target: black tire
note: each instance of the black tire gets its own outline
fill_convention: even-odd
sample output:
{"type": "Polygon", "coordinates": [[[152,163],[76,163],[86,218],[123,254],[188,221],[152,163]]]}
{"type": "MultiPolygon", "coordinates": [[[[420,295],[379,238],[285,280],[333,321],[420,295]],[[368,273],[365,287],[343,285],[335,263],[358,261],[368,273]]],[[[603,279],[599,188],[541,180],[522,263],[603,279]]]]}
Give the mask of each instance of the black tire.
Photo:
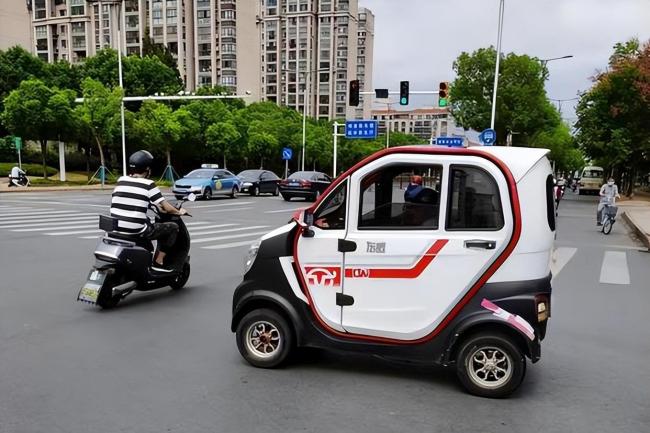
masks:
{"type": "Polygon", "coordinates": [[[273,196],[278,196],[279,194],[279,188],[280,187],[276,186],[274,191],[273,192],[273,196]]]}
{"type": "Polygon", "coordinates": [[[206,187],[202,195],[202,198],[205,200],[210,200],[212,197],[212,191],[210,187],[206,187]]]}
{"type": "Polygon", "coordinates": [[[470,393],[481,397],[498,398],[507,397],[519,387],[525,375],[526,369],[526,361],[524,355],[511,338],[503,334],[495,333],[480,333],[469,337],[460,347],[456,360],[456,373],[463,387],[470,393]],[[480,371],[487,367],[491,369],[487,371],[480,371]],[[506,371],[502,372],[498,371],[499,368],[506,371]],[[504,375],[499,377],[499,373],[504,375]]]}
{"type": "Polygon", "coordinates": [[[242,356],[253,366],[261,368],[276,368],[286,361],[293,349],[294,336],[291,328],[285,319],[279,314],[272,310],[262,308],[250,312],[243,317],[236,328],[236,339],[238,348],[242,356]]]}
{"type": "Polygon", "coordinates": [[[259,187],[255,186],[252,186],[251,189],[251,195],[254,196],[258,196],[260,195],[260,191],[259,187]]]}
{"type": "Polygon", "coordinates": [[[612,230],[613,226],[613,222],[614,223],[611,218],[607,218],[605,222],[602,227],[602,232],[606,235],[610,234],[612,230]]]}
{"type": "Polygon", "coordinates": [[[235,186],[234,185],[230,194],[230,198],[234,199],[237,198],[238,188],[235,186]]]}
{"type": "Polygon", "coordinates": [[[172,290],[179,290],[183,288],[187,282],[189,278],[190,274],[190,263],[186,262],[183,266],[181,273],[177,276],[173,283],[169,284],[172,290]]]}
{"type": "Polygon", "coordinates": [[[580,189],[579,188],[578,193],[579,197],[581,195],[583,195],[583,191],[580,189]]]}
{"type": "Polygon", "coordinates": [[[292,197],[288,195],[282,194],[282,198],[286,201],[290,201],[292,197]]]}

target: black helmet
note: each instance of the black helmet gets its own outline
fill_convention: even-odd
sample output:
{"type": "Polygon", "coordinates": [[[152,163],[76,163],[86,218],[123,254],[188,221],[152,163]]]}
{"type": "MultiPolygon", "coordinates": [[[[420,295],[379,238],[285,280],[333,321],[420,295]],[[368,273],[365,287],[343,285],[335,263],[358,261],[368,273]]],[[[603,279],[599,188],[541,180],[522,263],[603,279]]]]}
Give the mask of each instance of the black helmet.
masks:
{"type": "Polygon", "coordinates": [[[153,155],[149,152],[145,150],[139,150],[131,155],[129,158],[129,168],[139,173],[142,172],[148,168],[150,168],[153,163],[154,159],[153,155]]]}

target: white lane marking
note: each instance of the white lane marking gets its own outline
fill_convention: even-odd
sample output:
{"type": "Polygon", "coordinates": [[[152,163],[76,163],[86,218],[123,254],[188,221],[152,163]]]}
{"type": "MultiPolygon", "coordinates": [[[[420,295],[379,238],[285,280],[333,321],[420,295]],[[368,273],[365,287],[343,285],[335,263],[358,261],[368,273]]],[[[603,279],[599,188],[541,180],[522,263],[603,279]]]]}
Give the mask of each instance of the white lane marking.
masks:
{"type": "Polygon", "coordinates": [[[202,249],[215,250],[234,248],[240,247],[249,246],[255,241],[255,237],[253,239],[246,241],[231,243],[216,245],[211,246],[201,247],[202,249]]]}
{"type": "Polygon", "coordinates": [[[221,207],[226,206],[235,206],[252,204],[254,202],[248,201],[235,201],[237,202],[227,203],[223,203],[207,205],[200,205],[188,207],[188,209],[203,208],[221,207]]]}
{"type": "Polygon", "coordinates": [[[304,209],[306,208],[294,208],[292,209],[283,209],[279,210],[267,211],[263,212],[266,214],[281,213],[283,213],[293,212],[304,209]]]}
{"type": "Polygon", "coordinates": [[[46,215],[25,217],[20,218],[14,217],[11,219],[0,219],[0,224],[4,224],[25,222],[32,221],[30,222],[51,221],[57,219],[65,219],[78,216],[83,216],[96,215],[98,214],[86,213],[77,213],[79,212],[72,213],[68,212],[64,214],[58,214],[50,216],[46,215]]]}
{"type": "MultiPolygon", "coordinates": [[[[99,225],[95,224],[82,225],[74,224],[70,224],[62,227],[57,227],[56,230],[84,229],[93,228],[97,229],[99,225]]],[[[14,232],[29,232],[42,231],[53,230],[53,227],[40,227],[36,228],[20,229],[11,230],[14,232]]]]}
{"type": "Polygon", "coordinates": [[[213,213],[230,212],[234,212],[238,211],[247,210],[253,209],[253,207],[245,207],[241,208],[227,209],[211,210],[206,212],[213,213]]]}
{"type": "Polygon", "coordinates": [[[101,235],[96,235],[92,236],[82,236],[78,238],[80,239],[97,239],[103,236],[101,235]]]}
{"type": "Polygon", "coordinates": [[[31,209],[26,209],[18,211],[17,209],[12,209],[7,213],[0,214],[0,218],[13,217],[25,216],[36,215],[42,215],[42,212],[47,211],[50,213],[62,213],[67,211],[54,211],[50,208],[39,209],[37,208],[29,208],[31,209]]]}
{"type": "Polygon", "coordinates": [[[626,285],[630,284],[630,277],[627,262],[627,257],[626,252],[606,251],[604,255],[600,276],[600,283],[607,284],[613,284],[626,285]]]}
{"type": "MultiPolygon", "coordinates": [[[[40,204],[53,204],[57,205],[78,206],[98,207],[107,208],[111,207],[109,203],[101,205],[84,203],[72,203],[68,202],[48,201],[40,201],[40,200],[36,203],[40,204]]],[[[8,202],[28,204],[32,204],[37,202],[36,201],[32,202],[29,201],[27,202],[17,200],[3,200],[3,202],[8,202]]]]}
{"type": "Polygon", "coordinates": [[[212,230],[218,228],[237,226],[239,224],[232,223],[229,223],[225,224],[219,224],[206,226],[194,227],[193,227],[187,230],[192,234],[196,233],[196,234],[200,234],[202,233],[198,233],[206,230],[212,230]]]}
{"type": "Polygon", "coordinates": [[[247,233],[235,235],[222,236],[192,240],[192,243],[203,243],[222,240],[238,238],[241,238],[249,236],[258,236],[266,233],[266,231],[262,231],[264,232],[259,232],[247,233]]]}
{"type": "Polygon", "coordinates": [[[60,220],[54,220],[50,222],[29,222],[26,224],[18,224],[14,223],[7,225],[0,224],[0,229],[24,228],[29,227],[51,226],[55,226],[68,225],[74,223],[79,223],[98,222],[98,218],[95,216],[90,217],[68,218],[64,221],[60,220]]]}
{"type": "MultiPolygon", "coordinates": [[[[607,248],[620,249],[629,250],[633,250],[638,251],[640,247],[639,246],[629,245],[606,245],[607,248]]],[[[586,248],[590,248],[594,249],[599,248],[603,248],[604,246],[603,244],[599,244],[593,243],[595,244],[580,244],[581,247],[586,248]]],[[[564,243],[556,241],[554,245],[574,245],[570,243],[564,243]]]]}
{"type": "Polygon", "coordinates": [[[556,278],[557,276],[565,266],[573,257],[577,251],[577,248],[563,247],[559,247],[554,250],[552,255],[551,262],[551,270],[553,278],[556,278]]]}
{"type": "Polygon", "coordinates": [[[264,228],[268,228],[270,226],[261,225],[259,226],[241,227],[232,229],[220,230],[212,230],[205,232],[190,232],[192,236],[200,236],[212,234],[227,233],[231,232],[251,230],[264,228]]]}
{"type": "Polygon", "coordinates": [[[72,231],[58,232],[44,233],[47,235],[52,236],[56,236],[73,235],[77,234],[94,233],[101,232],[103,231],[97,228],[96,229],[90,230],[82,230],[72,231]]]}
{"type": "Polygon", "coordinates": [[[189,227],[192,226],[204,225],[209,224],[213,224],[209,222],[203,222],[197,221],[199,222],[185,222],[185,225],[189,227]]]}

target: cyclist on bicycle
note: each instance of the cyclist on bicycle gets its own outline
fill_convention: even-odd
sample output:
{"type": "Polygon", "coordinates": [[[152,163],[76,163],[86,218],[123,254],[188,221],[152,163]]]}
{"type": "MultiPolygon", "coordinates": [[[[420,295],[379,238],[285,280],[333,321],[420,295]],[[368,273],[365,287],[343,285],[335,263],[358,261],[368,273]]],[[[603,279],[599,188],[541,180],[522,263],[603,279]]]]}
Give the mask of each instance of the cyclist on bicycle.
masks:
{"type": "Polygon", "coordinates": [[[618,192],[618,188],[613,178],[609,177],[607,182],[601,187],[599,195],[600,195],[600,201],[598,205],[597,212],[597,225],[600,226],[602,225],[602,212],[606,205],[611,206],[615,204],[615,199],[620,197],[618,192]]]}

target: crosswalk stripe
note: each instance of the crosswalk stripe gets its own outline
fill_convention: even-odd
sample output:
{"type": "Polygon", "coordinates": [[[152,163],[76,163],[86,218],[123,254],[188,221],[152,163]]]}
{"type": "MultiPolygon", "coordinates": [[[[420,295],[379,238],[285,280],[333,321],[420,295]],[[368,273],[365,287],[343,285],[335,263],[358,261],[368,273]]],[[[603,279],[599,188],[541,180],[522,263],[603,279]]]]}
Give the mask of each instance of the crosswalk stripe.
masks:
{"type": "MultiPolygon", "coordinates": [[[[93,228],[97,229],[97,224],[77,225],[79,224],[71,224],[69,225],[55,228],[58,230],[81,229],[93,228]]],[[[43,231],[52,230],[52,227],[39,227],[37,228],[29,228],[17,229],[11,230],[14,232],[30,232],[43,231]]]]}
{"type": "Polygon", "coordinates": [[[44,233],[47,235],[52,236],[56,236],[73,235],[77,234],[94,233],[101,232],[103,231],[97,228],[96,229],[90,230],[82,230],[72,231],[60,232],[56,232],[44,233]]]}
{"type": "Polygon", "coordinates": [[[246,241],[231,243],[216,245],[201,247],[203,249],[216,250],[233,248],[246,246],[250,246],[251,244],[255,239],[254,237],[253,239],[246,241]]]}
{"type": "Polygon", "coordinates": [[[216,228],[229,227],[239,225],[234,223],[214,224],[209,223],[208,225],[204,225],[197,227],[198,226],[189,227],[188,230],[191,234],[197,231],[206,230],[210,230],[216,228]]]}
{"type": "Polygon", "coordinates": [[[222,240],[230,239],[241,238],[249,236],[257,236],[262,235],[267,233],[267,231],[261,231],[259,232],[247,233],[235,235],[222,236],[206,238],[192,240],[192,243],[203,243],[222,240]]]}
{"type": "Polygon", "coordinates": [[[96,216],[90,216],[92,217],[72,218],[68,218],[65,220],[55,220],[48,222],[41,222],[38,220],[36,220],[40,222],[32,222],[30,221],[25,224],[12,223],[8,225],[0,224],[0,229],[26,228],[30,227],[51,226],[55,226],[68,225],[74,223],[88,223],[92,221],[96,222],[98,220],[96,216]]]}
{"type": "Polygon", "coordinates": [[[0,218],[19,217],[23,216],[42,215],[46,212],[46,213],[51,214],[65,213],[70,211],[56,211],[49,208],[40,208],[38,209],[34,208],[27,212],[14,212],[10,213],[0,214],[0,218]]]}
{"type": "Polygon", "coordinates": [[[185,222],[185,225],[189,227],[192,226],[202,225],[211,224],[210,222],[185,222]]]}
{"type": "Polygon", "coordinates": [[[194,233],[196,232],[191,232],[192,236],[200,236],[212,234],[225,233],[240,231],[252,230],[255,229],[267,228],[270,226],[262,225],[260,226],[240,227],[238,228],[222,230],[211,230],[206,232],[194,233]]]}
{"type": "Polygon", "coordinates": [[[630,284],[630,277],[627,262],[627,256],[625,252],[611,251],[606,251],[602,263],[599,283],[610,284],[626,285],[630,284]]]}
{"type": "Polygon", "coordinates": [[[36,224],[43,225],[59,223],[64,222],[86,222],[90,220],[94,221],[98,220],[97,216],[92,216],[88,217],[77,217],[55,218],[46,218],[34,220],[14,220],[7,222],[0,222],[0,229],[5,228],[17,228],[18,226],[23,227],[29,227],[30,225],[34,226],[36,224]]]}
{"type": "Polygon", "coordinates": [[[294,208],[292,209],[283,209],[279,210],[267,211],[263,212],[266,214],[281,213],[285,213],[293,212],[304,209],[305,208],[294,208]]]}
{"type": "Polygon", "coordinates": [[[214,213],[231,212],[233,212],[245,210],[249,210],[254,208],[252,207],[243,207],[241,208],[225,209],[211,210],[206,212],[214,213]]]}
{"type": "Polygon", "coordinates": [[[4,224],[21,222],[26,221],[32,221],[36,222],[41,221],[45,221],[59,219],[64,219],[73,218],[79,216],[83,216],[96,215],[98,214],[86,213],[81,213],[77,212],[75,213],[58,214],[50,216],[46,215],[38,216],[34,216],[19,218],[15,218],[10,219],[0,220],[0,224],[4,224]]]}
{"type": "Polygon", "coordinates": [[[552,255],[551,266],[551,270],[553,278],[556,278],[565,266],[573,257],[577,251],[577,248],[565,247],[559,247],[554,250],[552,255]]]}
{"type": "Polygon", "coordinates": [[[79,239],[97,239],[103,236],[101,235],[93,235],[91,236],[80,236],[79,239]]]}
{"type": "Polygon", "coordinates": [[[205,205],[199,205],[188,207],[188,209],[203,208],[221,207],[228,206],[238,206],[251,204],[254,202],[248,201],[236,201],[236,202],[205,205]]]}

